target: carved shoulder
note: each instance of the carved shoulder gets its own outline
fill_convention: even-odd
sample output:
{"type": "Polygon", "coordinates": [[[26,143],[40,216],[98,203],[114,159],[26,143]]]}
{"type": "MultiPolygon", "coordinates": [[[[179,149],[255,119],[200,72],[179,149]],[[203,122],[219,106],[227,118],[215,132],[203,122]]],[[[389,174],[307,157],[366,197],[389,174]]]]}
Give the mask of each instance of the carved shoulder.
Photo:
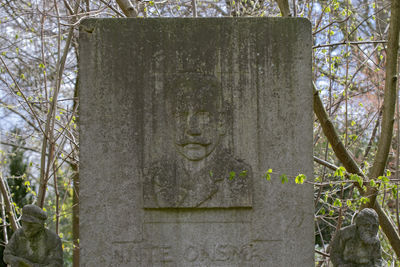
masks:
{"type": "Polygon", "coordinates": [[[355,237],[356,233],[356,227],[355,225],[352,225],[345,227],[339,230],[338,234],[340,235],[340,239],[343,241],[351,239],[355,237]]]}
{"type": "Polygon", "coordinates": [[[54,232],[48,229],[45,229],[46,233],[47,240],[48,244],[50,244],[52,246],[57,246],[60,242],[61,244],[61,240],[58,235],[54,232]]]}
{"type": "Polygon", "coordinates": [[[15,254],[15,250],[17,249],[17,244],[21,238],[25,237],[24,236],[22,228],[19,228],[12,236],[5,248],[4,254],[15,254]]]}
{"type": "Polygon", "coordinates": [[[343,263],[343,252],[345,243],[349,240],[355,237],[356,232],[356,228],[355,225],[350,225],[339,230],[333,238],[331,242],[331,259],[335,267],[338,263],[339,264],[343,263]]]}

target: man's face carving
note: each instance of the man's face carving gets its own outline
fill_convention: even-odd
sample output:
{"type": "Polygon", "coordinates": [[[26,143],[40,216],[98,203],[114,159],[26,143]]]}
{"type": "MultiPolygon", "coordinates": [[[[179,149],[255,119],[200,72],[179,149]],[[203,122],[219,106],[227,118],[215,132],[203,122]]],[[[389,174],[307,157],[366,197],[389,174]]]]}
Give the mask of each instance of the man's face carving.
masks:
{"type": "Polygon", "coordinates": [[[190,79],[189,81],[178,83],[174,86],[180,87],[174,92],[178,92],[173,97],[173,104],[170,110],[172,117],[174,132],[174,140],[175,146],[179,154],[192,161],[198,161],[203,159],[212,153],[218,144],[223,133],[223,118],[222,113],[218,110],[220,99],[215,84],[210,84],[201,80],[199,84],[190,79]]]}
{"type": "Polygon", "coordinates": [[[30,238],[33,237],[41,231],[44,227],[42,224],[38,223],[29,222],[21,221],[23,230],[26,237],[30,238]]]}
{"type": "Polygon", "coordinates": [[[357,224],[357,227],[360,238],[364,243],[369,244],[373,244],[377,239],[378,228],[379,229],[378,223],[373,220],[368,220],[366,221],[362,221],[357,224]]]}
{"type": "Polygon", "coordinates": [[[190,160],[196,161],[201,160],[208,156],[215,148],[219,141],[220,137],[219,116],[206,110],[189,109],[175,114],[175,145],[179,153],[190,160]]]}

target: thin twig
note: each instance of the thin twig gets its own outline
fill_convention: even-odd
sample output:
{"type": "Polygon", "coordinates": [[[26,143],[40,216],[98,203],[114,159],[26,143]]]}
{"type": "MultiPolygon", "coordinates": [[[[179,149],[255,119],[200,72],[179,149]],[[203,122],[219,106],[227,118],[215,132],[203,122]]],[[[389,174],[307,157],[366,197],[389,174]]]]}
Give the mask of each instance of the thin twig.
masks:
{"type": "Polygon", "coordinates": [[[315,156],[313,157],[314,159],[314,161],[324,166],[329,168],[330,169],[334,171],[335,171],[339,168],[337,166],[333,164],[319,158],[315,156]]]}
{"type": "MultiPolygon", "coordinates": [[[[41,171],[40,184],[38,198],[38,205],[43,208],[45,198],[47,183],[49,176],[49,164],[51,163],[54,151],[54,147],[55,145],[53,141],[52,136],[54,130],[55,116],[56,108],[57,108],[56,104],[61,84],[61,81],[64,70],[66,59],[68,55],[69,49],[73,35],[74,29],[73,27],[70,27],[62,56],[57,67],[57,75],[56,86],[53,97],[49,112],[46,121],[46,132],[50,134],[49,138],[45,137],[43,141],[42,152],[47,150],[47,140],[50,144],[48,163],[45,170],[45,164],[42,160],[41,165],[41,171]]],[[[80,0],[76,2],[74,13],[78,13],[79,8],[80,0]]]]}
{"type": "Polygon", "coordinates": [[[326,257],[330,257],[330,255],[328,254],[315,249],[315,252],[326,257]]]}
{"type": "Polygon", "coordinates": [[[345,22],[351,17],[349,16],[344,19],[339,21],[334,21],[326,25],[320,29],[313,32],[312,34],[315,35],[319,33],[332,25],[336,23],[340,24],[341,23],[345,22]]]}
{"type": "Polygon", "coordinates": [[[108,4],[105,0],[99,0],[108,7],[117,14],[121,17],[124,17],[124,14],[123,14],[112,6],[109,2],[108,4]]]}
{"type": "Polygon", "coordinates": [[[367,17],[358,24],[348,35],[349,36],[353,34],[363,23],[375,15],[386,9],[386,8],[390,6],[390,4],[387,4],[385,5],[380,9],[375,12],[374,13],[367,17]]]}
{"type": "Polygon", "coordinates": [[[25,95],[22,91],[14,77],[8,68],[2,57],[3,56],[0,56],[0,60],[5,68],[7,72],[12,79],[18,91],[21,95],[28,106],[34,117],[38,123],[38,125],[42,133],[45,135],[45,133],[41,126],[40,120],[38,116],[31,105],[30,104],[25,95]]]}
{"type": "Polygon", "coordinates": [[[4,200],[3,195],[1,195],[1,204],[2,212],[2,216],[3,226],[2,224],[3,230],[3,236],[5,244],[9,243],[8,242],[7,223],[6,225],[5,221],[6,223],[6,216],[4,200]]]}
{"type": "Polygon", "coordinates": [[[375,40],[371,40],[369,41],[344,41],[335,43],[325,44],[319,44],[312,47],[314,49],[326,47],[342,45],[347,45],[347,44],[351,45],[368,44],[385,43],[387,43],[387,40],[379,40],[373,41],[375,40]]]}
{"type": "Polygon", "coordinates": [[[11,224],[11,226],[14,232],[20,227],[17,222],[15,218],[15,214],[13,213],[11,201],[10,199],[6,185],[1,173],[0,174],[0,191],[3,197],[6,208],[6,211],[11,224]]]}
{"type": "Polygon", "coordinates": [[[59,201],[59,197],[60,197],[58,189],[58,185],[56,172],[56,168],[55,164],[51,165],[53,166],[54,180],[54,190],[56,198],[56,233],[58,236],[59,232],[59,226],[60,218],[59,201]]]}

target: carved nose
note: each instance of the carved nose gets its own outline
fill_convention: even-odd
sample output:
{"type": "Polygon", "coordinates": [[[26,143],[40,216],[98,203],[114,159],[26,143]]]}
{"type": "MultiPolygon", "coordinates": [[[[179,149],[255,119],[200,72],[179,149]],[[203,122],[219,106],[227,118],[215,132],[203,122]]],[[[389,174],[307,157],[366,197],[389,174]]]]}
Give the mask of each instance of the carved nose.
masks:
{"type": "Polygon", "coordinates": [[[192,136],[200,136],[201,134],[201,132],[199,128],[198,127],[194,128],[190,127],[186,130],[186,134],[192,136]]]}
{"type": "Polygon", "coordinates": [[[189,116],[188,119],[186,131],[186,134],[192,136],[197,136],[201,135],[201,128],[200,130],[198,119],[197,120],[196,116],[189,116]]]}

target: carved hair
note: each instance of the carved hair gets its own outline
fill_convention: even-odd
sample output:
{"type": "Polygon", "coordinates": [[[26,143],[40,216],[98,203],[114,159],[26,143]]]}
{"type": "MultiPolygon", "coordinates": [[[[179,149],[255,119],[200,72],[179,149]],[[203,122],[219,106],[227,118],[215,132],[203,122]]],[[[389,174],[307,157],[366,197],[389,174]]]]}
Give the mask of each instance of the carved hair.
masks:
{"type": "Polygon", "coordinates": [[[167,109],[171,110],[182,105],[183,104],[178,102],[186,101],[201,106],[212,106],[220,110],[223,104],[221,83],[215,76],[199,73],[178,73],[170,76],[167,80],[165,86],[165,98],[168,104],[167,109]]]}
{"type": "Polygon", "coordinates": [[[219,116],[219,120],[224,124],[231,120],[232,114],[231,105],[224,101],[223,96],[221,83],[214,75],[199,73],[188,72],[184,73],[179,73],[169,76],[166,81],[164,93],[166,112],[171,115],[180,110],[187,110],[189,104],[193,108],[204,109],[215,112],[219,116]]]}
{"type": "Polygon", "coordinates": [[[379,223],[378,214],[373,209],[369,208],[366,208],[357,213],[354,219],[356,225],[358,225],[360,221],[362,221],[374,219],[375,222],[378,223],[379,223]]]}

